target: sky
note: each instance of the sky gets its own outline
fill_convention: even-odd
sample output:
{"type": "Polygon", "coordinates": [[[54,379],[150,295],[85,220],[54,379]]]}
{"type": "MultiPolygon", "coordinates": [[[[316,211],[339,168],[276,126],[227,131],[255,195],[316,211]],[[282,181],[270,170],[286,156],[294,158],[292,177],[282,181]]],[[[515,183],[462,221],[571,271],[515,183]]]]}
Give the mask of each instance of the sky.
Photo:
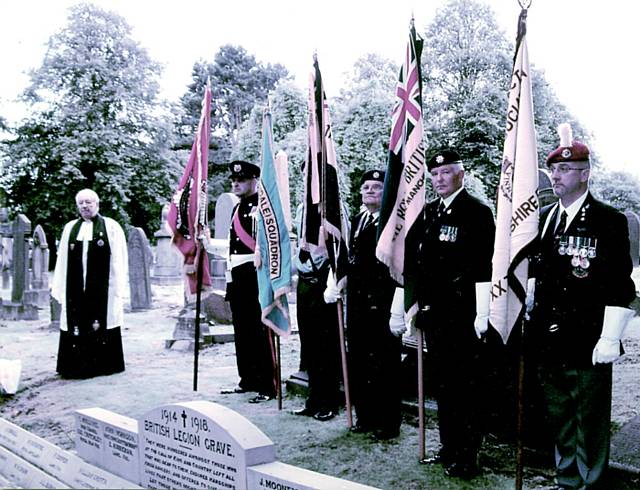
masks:
{"type": "MultiPolygon", "coordinates": [[[[344,75],[359,57],[376,52],[400,65],[406,48],[409,20],[414,16],[418,32],[423,32],[445,0],[315,0],[182,0],[178,2],[160,2],[152,0],[91,0],[98,6],[122,15],[132,28],[132,36],[165,68],[161,82],[164,97],[175,101],[185,92],[194,62],[200,59],[211,61],[221,46],[228,43],[242,46],[262,63],[282,63],[295,77],[296,83],[306,91],[313,53],[317,52],[327,96],[338,95],[344,75]]],[[[633,151],[640,101],[634,77],[638,54],[637,22],[640,12],[640,2],[624,0],[532,0],[529,8],[527,40],[531,64],[545,71],[546,77],[560,99],[587,129],[593,133],[592,149],[596,151],[607,168],[629,171],[640,177],[640,166],[633,151]]],[[[28,83],[28,71],[41,65],[49,37],[65,26],[69,8],[76,0],[0,0],[0,67],[0,114],[13,122],[25,114],[25,109],[14,101],[28,83]]],[[[520,6],[517,0],[488,0],[500,27],[510,40],[514,41],[520,6]]]]}

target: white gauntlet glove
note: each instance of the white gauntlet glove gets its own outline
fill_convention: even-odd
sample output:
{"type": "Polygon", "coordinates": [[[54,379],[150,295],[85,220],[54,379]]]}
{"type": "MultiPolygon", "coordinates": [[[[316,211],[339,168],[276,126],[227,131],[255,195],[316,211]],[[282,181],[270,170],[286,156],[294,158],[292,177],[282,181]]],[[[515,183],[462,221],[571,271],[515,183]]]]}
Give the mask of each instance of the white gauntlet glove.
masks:
{"type": "Polygon", "coordinates": [[[490,282],[475,283],[476,297],[476,317],[474,323],[474,327],[478,338],[481,339],[488,329],[489,313],[489,306],[491,286],[490,282]]]}
{"type": "Polygon", "coordinates": [[[525,299],[526,311],[527,314],[531,312],[534,306],[535,296],[535,278],[529,278],[527,282],[526,301],[525,299]]]}
{"type": "Polygon", "coordinates": [[[613,306],[606,306],[604,315],[603,326],[601,336],[594,349],[592,356],[592,361],[594,365],[597,363],[612,363],[620,357],[620,342],[627,324],[634,314],[633,310],[621,307],[613,306]]]}
{"type": "Polygon", "coordinates": [[[392,334],[397,337],[401,337],[403,333],[407,331],[404,318],[404,289],[400,287],[396,287],[390,311],[389,327],[392,334]]]}
{"type": "Polygon", "coordinates": [[[332,271],[328,274],[326,288],[323,294],[324,299],[325,303],[337,303],[338,299],[342,299],[342,291],[337,285],[335,279],[335,275],[332,271]]]}

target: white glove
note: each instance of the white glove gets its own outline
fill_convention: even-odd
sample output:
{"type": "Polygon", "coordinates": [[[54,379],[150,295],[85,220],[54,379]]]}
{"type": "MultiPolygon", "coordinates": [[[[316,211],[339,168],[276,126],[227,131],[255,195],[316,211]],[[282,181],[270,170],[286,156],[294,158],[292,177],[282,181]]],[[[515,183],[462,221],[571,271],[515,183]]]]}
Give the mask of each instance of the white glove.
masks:
{"type": "Polygon", "coordinates": [[[323,294],[324,300],[326,304],[335,303],[342,298],[342,291],[337,285],[335,279],[335,275],[332,271],[328,274],[326,288],[323,294]]]}
{"type": "Polygon", "coordinates": [[[606,305],[601,336],[594,349],[592,356],[592,363],[612,363],[620,357],[620,342],[627,324],[635,312],[627,308],[606,305]]]}
{"type": "Polygon", "coordinates": [[[404,318],[404,288],[396,287],[393,298],[390,310],[389,328],[392,334],[397,337],[401,337],[403,333],[407,331],[404,318]]]}
{"type": "Polygon", "coordinates": [[[535,278],[529,278],[527,283],[526,302],[525,300],[526,310],[527,314],[531,312],[533,308],[534,304],[535,296],[535,278]]]}
{"type": "Polygon", "coordinates": [[[489,282],[475,283],[476,297],[476,317],[474,323],[474,327],[478,338],[481,339],[488,329],[489,311],[489,306],[491,287],[491,283],[489,282]]]}

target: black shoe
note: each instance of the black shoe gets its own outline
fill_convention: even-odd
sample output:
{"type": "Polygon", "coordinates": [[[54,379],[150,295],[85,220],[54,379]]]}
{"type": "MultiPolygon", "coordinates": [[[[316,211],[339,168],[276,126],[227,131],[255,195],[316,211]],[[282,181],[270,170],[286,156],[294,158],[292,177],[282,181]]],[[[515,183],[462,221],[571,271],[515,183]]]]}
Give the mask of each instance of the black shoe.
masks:
{"type": "Polygon", "coordinates": [[[357,424],[349,428],[349,432],[358,434],[362,434],[370,432],[372,430],[367,427],[357,424]]]}
{"type": "Polygon", "coordinates": [[[424,459],[419,460],[419,464],[429,465],[440,464],[445,464],[445,462],[442,456],[438,453],[434,455],[429,457],[425,457],[424,459]]]}
{"type": "Polygon", "coordinates": [[[371,439],[377,442],[380,441],[388,441],[397,438],[399,435],[399,431],[381,430],[379,429],[374,431],[371,435],[371,439]]]}
{"type": "Polygon", "coordinates": [[[456,477],[467,480],[471,480],[480,473],[478,465],[456,462],[445,467],[445,474],[450,477],[456,477]]]}
{"type": "Polygon", "coordinates": [[[308,416],[313,417],[316,413],[316,411],[311,409],[307,407],[304,407],[304,408],[293,410],[290,412],[292,415],[303,416],[308,416]]]}
{"type": "Polygon", "coordinates": [[[238,386],[236,388],[230,389],[221,390],[220,394],[241,394],[250,391],[238,386]]]}
{"type": "Polygon", "coordinates": [[[321,410],[319,411],[313,415],[313,418],[319,421],[327,421],[333,419],[336,415],[337,414],[333,411],[329,410],[321,410]]]}
{"type": "Polygon", "coordinates": [[[435,455],[419,460],[419,464],[431,465],[436,464],[441,464],[447,466],[451,464],[453,459],[451,456],[447,456],[445,452],[441,448],[435,455]]]}
{"type": "Polygon", "coordinates": [[[259,403],[269,401],[275,398],[274,397],[274,396],[262,394],[258,394],[258,395],[254,397],[249,400],[249,403],[254,403],[252,404],[259,403]]]}

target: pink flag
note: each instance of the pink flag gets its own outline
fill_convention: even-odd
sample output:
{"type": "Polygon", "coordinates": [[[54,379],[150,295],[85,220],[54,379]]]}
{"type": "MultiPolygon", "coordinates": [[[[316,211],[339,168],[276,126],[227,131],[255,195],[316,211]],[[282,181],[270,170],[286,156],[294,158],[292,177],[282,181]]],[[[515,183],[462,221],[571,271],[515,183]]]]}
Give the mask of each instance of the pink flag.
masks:
{"type": "Polygon", "coordinates": [[[211,92],[209,80],[205,88],[200,119],[189,159],[177,189],[171,201],[168,216],[168,224],[173,233],[172,242],[184,257],[184,271],[189,295],[195,295],[198,289],[197,282],[197,266],[200,253],[204,253],[202,273],[202,286],[203,290],[211,287],[211,280],[206,252],[202,244],[203,239],[208,227],[207,218],[207,194],[208,154],[210,131],[211,92]]]}

